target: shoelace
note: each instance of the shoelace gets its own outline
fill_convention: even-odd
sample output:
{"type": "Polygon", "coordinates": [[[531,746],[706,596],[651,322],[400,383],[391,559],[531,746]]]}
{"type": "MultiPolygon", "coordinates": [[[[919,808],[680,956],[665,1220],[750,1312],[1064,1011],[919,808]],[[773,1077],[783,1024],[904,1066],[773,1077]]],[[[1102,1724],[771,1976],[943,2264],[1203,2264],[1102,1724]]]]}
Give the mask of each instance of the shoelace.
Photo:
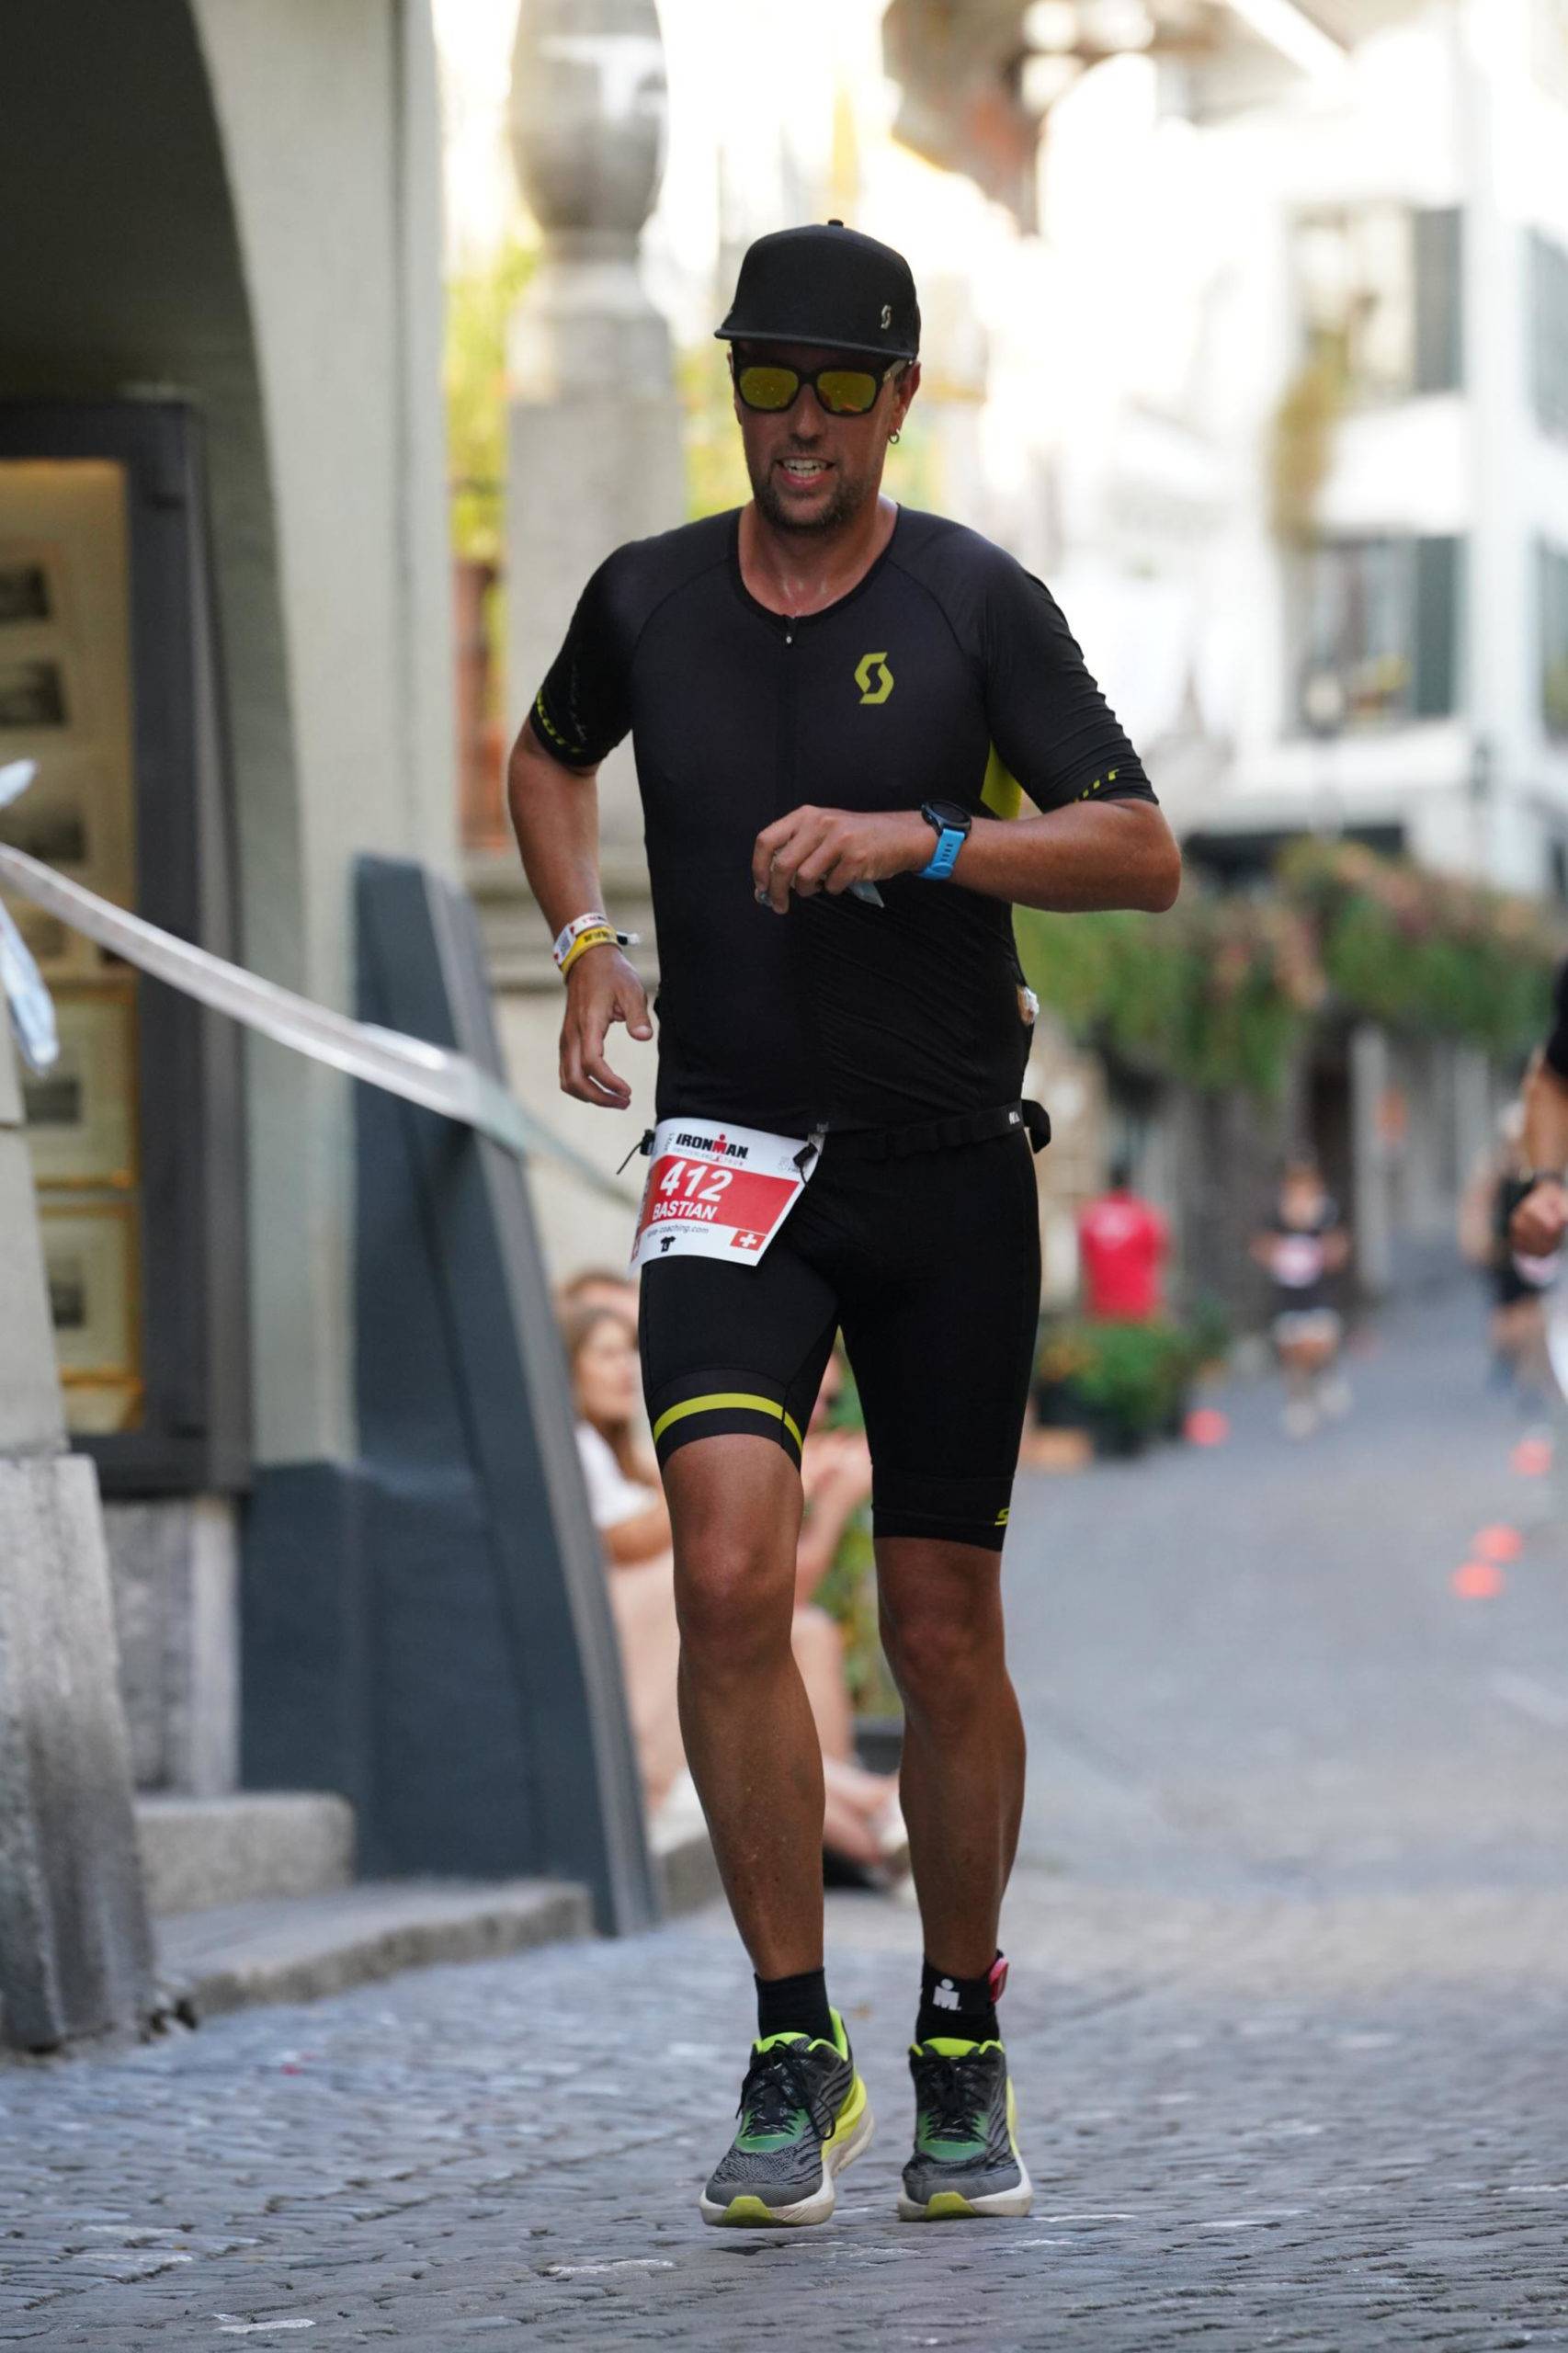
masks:
{"type": "Polygon", "coordinates": [[[744,2078],[737,2112],[745,2134],[782,2133],[791,2129],[797,2111],[803,2110],[809,2119],[814,2112],[800,2065],[791,2052],[787,2047],[755,2059],[744,2078]]]}
{"type": "Polygon", "coordinates": [[[934,2054],[917,2059],[915,2068],[918,2105],[927,2121],[927,2137],[936,2140],[962,2140],[975,2137],[991,2093],[991,2062],[978,2052],[955,2058],[934,2054]]]}

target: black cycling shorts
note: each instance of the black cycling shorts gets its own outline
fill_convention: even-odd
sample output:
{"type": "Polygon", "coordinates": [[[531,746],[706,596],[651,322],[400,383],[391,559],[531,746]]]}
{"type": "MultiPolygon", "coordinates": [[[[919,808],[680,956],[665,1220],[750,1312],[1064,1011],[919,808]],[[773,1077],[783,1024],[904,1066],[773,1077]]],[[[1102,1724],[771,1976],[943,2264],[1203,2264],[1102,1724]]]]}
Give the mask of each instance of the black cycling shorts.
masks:
{"type": "Polygon", "coordinates": [[[679,1446],[710,1435],[744,1432],[772,1438],[797,1461],[835,1334],[841,1328],[862,1405],[873,1464],[873,1533],[950,1540],[1001,1550],[1034,1358],[1040,1281],[1038,1196],[1029,1141],[1017,1131],[899,1159],[859,1160],[827,1138],[820,1164],[762,1261],[746,1267],[696,1256],[653,1260],[642,1273],[640,1324],[645,1400],[661,1465],[679,1446]]]}

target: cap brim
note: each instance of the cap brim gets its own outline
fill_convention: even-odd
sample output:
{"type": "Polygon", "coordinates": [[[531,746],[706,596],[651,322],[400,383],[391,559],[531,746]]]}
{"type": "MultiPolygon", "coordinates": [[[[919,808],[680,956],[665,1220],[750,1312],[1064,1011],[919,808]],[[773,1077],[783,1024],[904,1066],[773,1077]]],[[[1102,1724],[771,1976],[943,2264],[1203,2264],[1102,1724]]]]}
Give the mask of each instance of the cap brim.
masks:
{"type": "Polygon", "coordinates": [[[817,338],[795,329],[768,331],[751,328],[733,328],[726,324],[714,331],[714,338],[732,342],[782,343],[803,344],[814,348],[835,350],[888,359],[900,358],[913,360],[918,357],[917,349],[844,341],[835,338],[817,338]]]}

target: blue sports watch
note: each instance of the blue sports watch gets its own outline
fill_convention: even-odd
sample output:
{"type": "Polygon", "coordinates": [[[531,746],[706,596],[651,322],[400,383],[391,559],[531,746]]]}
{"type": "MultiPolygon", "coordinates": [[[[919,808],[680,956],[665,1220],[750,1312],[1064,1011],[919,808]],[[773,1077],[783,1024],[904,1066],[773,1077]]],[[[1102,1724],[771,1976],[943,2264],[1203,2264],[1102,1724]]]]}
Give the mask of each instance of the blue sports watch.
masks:
{"type": "Polygon", "coordinates": [[[930,862],[918,872],[917,879],[944,880],[949,878],[960,849],[971,828],[972,815],[960,805],[947,801],[935,801],[921,804],[920,815],[936,830],[938,839],[930,862]]]}

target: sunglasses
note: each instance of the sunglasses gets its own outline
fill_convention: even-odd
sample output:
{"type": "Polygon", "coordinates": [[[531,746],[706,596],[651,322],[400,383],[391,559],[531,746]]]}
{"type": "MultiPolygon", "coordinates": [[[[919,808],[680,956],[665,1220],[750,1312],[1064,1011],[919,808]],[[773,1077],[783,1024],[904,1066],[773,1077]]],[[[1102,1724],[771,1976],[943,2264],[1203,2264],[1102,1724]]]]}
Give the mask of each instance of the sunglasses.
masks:
{"type": "Polygon", "coordinates": [[[884,381],[908,364],[903,358],[865,366],[832,365],[808,371],[776,362],[734,362],[734,383],[743,404],[756,412],[779,414],[790,409],[804,385],[811,385],[823,410],[833,415],[864,415],[873,409],[884,381]]]}

